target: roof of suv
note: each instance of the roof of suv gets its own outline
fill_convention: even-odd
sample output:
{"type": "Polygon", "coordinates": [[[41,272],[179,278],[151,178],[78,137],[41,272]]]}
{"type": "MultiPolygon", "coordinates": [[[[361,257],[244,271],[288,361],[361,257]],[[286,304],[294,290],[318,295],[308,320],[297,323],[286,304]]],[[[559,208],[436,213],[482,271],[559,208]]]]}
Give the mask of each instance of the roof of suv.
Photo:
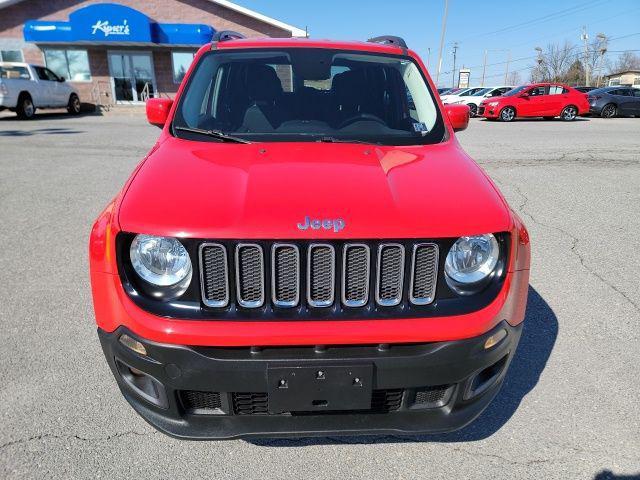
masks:
{"type": "Polygon", "coordinates": [[[216,43],[214,48],[224,49],[229,48],[269,48],[273,47],[280,48],[317,48],[373,52],[391,54],[405,54],[405,50],[399,46],[388,44],[358,41],[344,41],[322,40],[303,38],[247,38],[229,40],[216,43]]]}

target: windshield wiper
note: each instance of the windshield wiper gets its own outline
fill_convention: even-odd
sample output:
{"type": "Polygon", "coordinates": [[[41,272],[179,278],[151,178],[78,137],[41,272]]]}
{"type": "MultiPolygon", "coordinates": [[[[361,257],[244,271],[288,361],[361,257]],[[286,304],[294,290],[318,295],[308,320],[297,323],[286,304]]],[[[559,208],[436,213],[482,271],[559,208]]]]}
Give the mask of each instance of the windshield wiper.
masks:
{"type": "Polygon", "coordinates": [[[372,145],[380,145],[380,142],[374,142],[355,139],[348,139],[338,138],[330,136],[323,136],[315,141],[326,143],[352,143],[372,145]]]}
{"type": "Polygon", "coordinates": [[[246,144],[250,144],[251,142],[247,140],[237,137],[229,135],[221,131],[217,130],[209,130],[189,127],[177,126],[173,126],[174,130],[183,131],[192,133],[196,133],[208,136],[219,140],[225,142],[241,143],[246,144]]]}

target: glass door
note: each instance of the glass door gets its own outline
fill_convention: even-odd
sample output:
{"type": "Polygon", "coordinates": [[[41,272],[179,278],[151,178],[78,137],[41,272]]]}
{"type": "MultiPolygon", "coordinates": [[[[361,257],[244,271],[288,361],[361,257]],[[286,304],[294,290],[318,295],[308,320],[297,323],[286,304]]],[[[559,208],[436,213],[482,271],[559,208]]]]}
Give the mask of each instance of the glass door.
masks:
{"type": "Polygon", "coordinates": [[[154,95],[155,87],[151,54],[147,53],[133,52],[109,52],[109,62],[110,74],[112,78],[114,98],[118,102],[141,102],[154,95]]]}

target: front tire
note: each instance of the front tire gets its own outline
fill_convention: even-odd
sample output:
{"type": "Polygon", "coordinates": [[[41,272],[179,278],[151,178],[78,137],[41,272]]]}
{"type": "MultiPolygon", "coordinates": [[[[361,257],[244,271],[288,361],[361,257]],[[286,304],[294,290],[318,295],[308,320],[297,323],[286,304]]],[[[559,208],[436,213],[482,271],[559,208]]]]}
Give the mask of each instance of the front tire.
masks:
{"type": "Polygon", "coordinates": [[[35,115],[36,108],[33,103],[31,96],[25,93],[20,95],[16,109],[17,116],[21,119],[26,120],[32,119],[35,115]]]}
{"type": "Polygon", "coordinates": [[[600,115],[602,118],[612,118],[616,116],[617,114],[617,109],[615,105],[613,104],[608,104],[603,107],[603,108],[600,115]]]}
{"type": "Polygon", "coordinates": [[[69,101],[67,107],[68,113],[72,115],[77,115],[80,113],[81,107],[81,103],[79,97],[74,93],[70,95],[69,101]]]}
{"type": "Polygon", "coordinates": [[[578,114],[578,110],[575,106],[571,105],[569,105],[564,108],[561,113],[561,119],[564,121],[572,121],[576,118],[578,114]]]}
{"type": "Polygon", "coordinates": [[[510,122],[514,120],[516,116],[515,108],[507,106],[509,107],[505,107],[500,111],[499,118],[500,120],[504,122],[510,122]]]}

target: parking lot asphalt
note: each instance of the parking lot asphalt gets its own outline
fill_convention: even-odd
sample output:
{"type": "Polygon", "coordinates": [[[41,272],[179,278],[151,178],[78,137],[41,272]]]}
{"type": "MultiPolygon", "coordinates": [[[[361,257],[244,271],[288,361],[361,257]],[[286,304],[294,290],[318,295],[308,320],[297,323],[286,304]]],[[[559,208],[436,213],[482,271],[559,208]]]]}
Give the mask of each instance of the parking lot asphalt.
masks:
{"type": "Polygon", "coordinates": [[[18,122],[12,115],[0,114],[0,409],[0,478],[259,478],[263,480],[289,478],[478,478],[599,479],[640,477],[640,119],[582,119],[572,122],[530,120],[506,124],[473,119],[467,131],[459,133],[460,142],[491,176],[529,227],[532,241],[532,269],[524,336],[501,393],[477,422],[454,434],[415,438],[371,437],[260,441],[188,442],[175,440],[154,431],[125,403],[105,362],[95,331],[88,276],[87,245],[91,222],[114,195],[155,140],[160,130],[147,125],[143,116],[119,115],[73,117],[45,114],[30,122],[18,122]]]}

